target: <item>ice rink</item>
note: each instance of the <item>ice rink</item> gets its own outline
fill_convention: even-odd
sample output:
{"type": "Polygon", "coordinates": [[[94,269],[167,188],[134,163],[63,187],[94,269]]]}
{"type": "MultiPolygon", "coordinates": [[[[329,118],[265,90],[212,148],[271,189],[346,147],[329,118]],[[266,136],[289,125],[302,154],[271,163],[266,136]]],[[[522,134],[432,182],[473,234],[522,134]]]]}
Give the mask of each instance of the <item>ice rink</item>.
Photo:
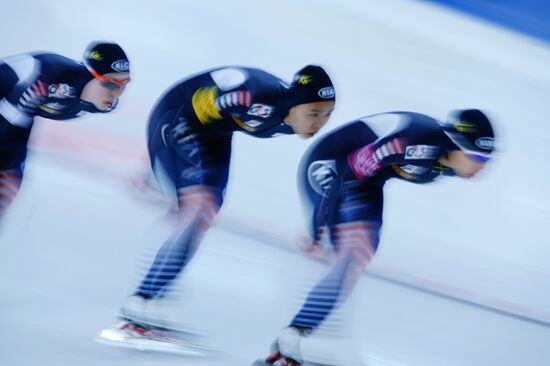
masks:
{"type": "Polygon", "coordinates": [[[500,150],[488,170],[472,181],[451,179],[424,186],[395,182],[387,183],[383,233],[378,254],[349,301],[303,346],[306,358],[341,366],[550,365],[550,241],[546,232],[550,219],[548,119],[550,88],[550,50],[548,44],[429,3],[402,0],[333,2],[281,0],[270,5],[252,1],[215,1],[111,2],[35,1],[6,1],[0,16],[2,34],[16,34],[2,41],[0,57],[30,50],[52,50],[77,60],[90,39],[117,40],[131,57],[133,79],[116,112],[103,116],[89,116],[71,123],[36,121],[23,189],[0,228],[0,276],[1,366],[133,365],[246,365],[267,354],[270,343],[299,307],[307,289],[323,272],[325,266],[301,254],[292,243],[305,231],[300,202],[295,186],[296,167],[303,151],[311,142],[291,136],[266,141],[236,134],[226,202],[213,229],[209,231],[197,256],[174,287],[174,296],[160,306],[169,317],[206,336],[205,341],[220,351],[212,358],[203,359],[106,347],[92,341],[99,331],[114,322],[117,310],[170,230],[165,208],[131,183],[146,169],[144,130],[148,114],[156,99],[175,81],[200,70],[221,65],[247,65],[263,68],[287,80],[306,63],[325,65],[335,81],[338,98],[336,110],[325,132],[357,117],[390,110],[411,110],[443,118],[453,108],[475,107],[486,110],[496,121],[500,150]]]}

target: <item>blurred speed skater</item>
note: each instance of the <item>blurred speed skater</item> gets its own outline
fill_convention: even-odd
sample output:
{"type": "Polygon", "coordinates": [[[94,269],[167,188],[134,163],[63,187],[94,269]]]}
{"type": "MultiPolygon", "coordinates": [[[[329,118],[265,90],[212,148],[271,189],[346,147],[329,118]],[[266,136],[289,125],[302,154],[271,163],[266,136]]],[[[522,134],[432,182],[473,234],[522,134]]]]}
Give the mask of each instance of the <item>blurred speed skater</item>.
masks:
{"type": "Polygon", "coordinates": [[[119,98],[123,93],[126,85],[130,80],[130,66],[126,54],[118,44],[109,42],[95,41],[88,45],[84,53],[83,61],[79,62],[57,54],[40,52],[15,55],[0,60],[0,217],[2,217],[14,199],[19,190],[23,178],[25,161],[27,156],[27,146],[35,116],[56,120],[66,120],[76,118],[88,113],[109,113],[116,107],[119,98]]]}
{"type": "Polygon", "coordinates": [[[383,188],[386,181],[393,178],[420,184],[429,183],[443,176],[473,177],[486,166],[494,149],[494,131],[485,113],[475,109],[453,111],[445,123],[423,114],[408,112],[389,112],[365,117],[349,123],[319,139],[305,154],[298,173],[301,191],[311,211],[311,252],[321,248],[325,237],[333,249],[328,272],[309,293],[303,305],[287,327],[283,329],[274,345],[273,354],[264,361],[258,361],[255,365],[300,365],[303,360],[301,345],[303,339],[316,330],[327,317],[346,299],[377,250],[382,223],[383,201],[383,188]]]}

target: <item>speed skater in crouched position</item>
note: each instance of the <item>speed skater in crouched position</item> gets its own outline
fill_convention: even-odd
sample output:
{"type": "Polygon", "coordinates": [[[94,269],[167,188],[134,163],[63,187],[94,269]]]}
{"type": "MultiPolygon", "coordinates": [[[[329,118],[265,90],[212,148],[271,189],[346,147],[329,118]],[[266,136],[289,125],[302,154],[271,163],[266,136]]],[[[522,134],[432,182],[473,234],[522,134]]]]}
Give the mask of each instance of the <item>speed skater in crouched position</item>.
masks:
{"type": "Polygon", "coordinates": [[[86,48],[82,61],[76,61],[58,54],[41,52],[27,53],[7,57],[0,60],[0,221],[19,191],[24,174],[24,167],[27,156],[27,145],[36,116],[57,120],[67,120],[76,118],[88,113],[109,113],[115,108],[129,81],[130,64],[125,53],[118,44],[110,42],[94,41],[86,48]]]}
{"type": "Polygon", "coordinates": [[[490,121],[482,111],[474,109],[453,111],[445,123],[423,114],[408,112],[393,112],[368,116],[349,123],[321,138],[306,152],[299,169],[299,187],[310,208],[311,216],[311,233],[313,245],[321,245],[321,237],[327,237],[334,250],[328,272],[309,293],[303,305],[287,327],[283,329],[272,347],[272,353],[265,361],[257,361],[254,365],[297,366],[304,362],[301,347],[303,339],[316,330],[327,317],[349,296],[357,281],[376,252],[379,242],[383,208],[383,186],[388,179],[395,178],[411,183],[426,184],[444,176],[472,177],[485,167],[494,149],[494,134],[490,121]]]}
{"type": "Polygon", "coordinates": [[[260,69],[236,66],[218,68],[199,73],[181,81],[167,91],[156,104],[149,119],[147,134],[149,155],[154,174],[159,184],[178,201],[177,228],[161,247],[148,271],[134,292],[125,302],[120,310],[121,322],[101,333],[107,337],[126,340],[134,338],[145,339],[151,335],[151,323],[167,323],[161,319],[151,319],[150,305],[157,299],[165,296],[170,285],[190,261],[223,202],[224,192],[227,185],[233,132],[238,131],[254,137],[267,138],[296,134],[307,139],[316,134],[327,122],[335,106],[335,92],[332,82],[321,66],[309,65],[297,72],[290,84],[260,69]]]}

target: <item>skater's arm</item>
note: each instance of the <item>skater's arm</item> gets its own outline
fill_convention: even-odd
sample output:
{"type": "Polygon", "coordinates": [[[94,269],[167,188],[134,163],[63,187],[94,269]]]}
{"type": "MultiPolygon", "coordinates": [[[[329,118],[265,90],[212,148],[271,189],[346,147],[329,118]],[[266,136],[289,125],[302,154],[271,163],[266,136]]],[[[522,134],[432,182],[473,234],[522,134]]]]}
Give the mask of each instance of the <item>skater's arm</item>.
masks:
{"type": "Polygon", "coordinates": [[[0,101],[0,114],[13,125],[21,127],[26,127],[31,124],[36,113],[37,108],[47,96],[47,87],[40,79],[40,73],[41,67],[40,62],[31,55],[26,54],[5,58],[1,67],[0,79],[2,80],[2,89],[7,88],[6,95],[0,101]]]}
{"type": "Polygon", "coordinates": [[[406,146],[406,140],[398,134],[393,134],[385,139],[379,139],[372,143],[358,149],[349,154],[347,160],[350,169],[357,178],[362,181],[374,176],[385,166],[398,163],[403,160],[406,146]]]}
{"type": "Polygon", "coordinates": [[[436,123],[428,125],[413,115],[408,123],[402,123],[395,130],[367,145],[355,150],[348,155],[347,160],[349,168],[359,180],[364,181],[376,175],[385,167],[393,165],[406,164],[415,164],[419,165],[431,163],[440,156],[441,150],[437,137],[440,133],[440,127],[436,123]]]}

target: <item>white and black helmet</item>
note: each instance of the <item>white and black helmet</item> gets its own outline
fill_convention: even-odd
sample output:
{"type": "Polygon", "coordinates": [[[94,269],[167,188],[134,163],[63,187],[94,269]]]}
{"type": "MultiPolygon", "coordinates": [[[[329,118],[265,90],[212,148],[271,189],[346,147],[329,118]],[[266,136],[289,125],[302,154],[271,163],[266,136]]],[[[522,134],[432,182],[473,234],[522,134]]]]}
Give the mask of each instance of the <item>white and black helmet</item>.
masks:
{"type": "Polygon", "coordinates": [[[445,129],[446,134],[459,149],[467,153],[489,156],[495,150],[494,141],[494,131],[489,119],[482,111],[475,109],[463,109],[452,111],[449,115],[445,129]]]}

